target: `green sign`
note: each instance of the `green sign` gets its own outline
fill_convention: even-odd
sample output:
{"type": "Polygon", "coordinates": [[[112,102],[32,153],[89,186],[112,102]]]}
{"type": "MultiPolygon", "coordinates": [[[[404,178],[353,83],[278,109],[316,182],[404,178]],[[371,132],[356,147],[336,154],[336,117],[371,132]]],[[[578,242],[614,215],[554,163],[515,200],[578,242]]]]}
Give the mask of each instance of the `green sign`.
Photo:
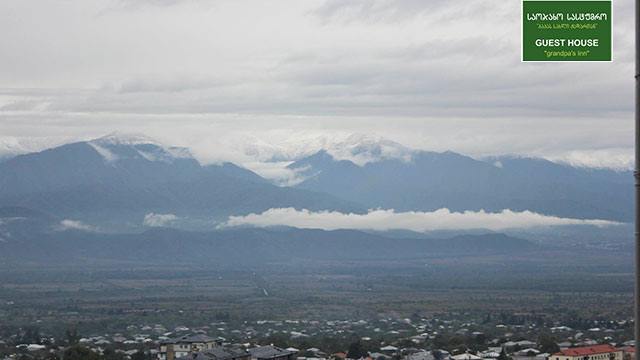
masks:
{"type": "Polygon", "coordinates": [[[611,1],[550,1],[524,0],[522,4],[523,8],[522,15],[522,61],[611,61],[611,1]]]}

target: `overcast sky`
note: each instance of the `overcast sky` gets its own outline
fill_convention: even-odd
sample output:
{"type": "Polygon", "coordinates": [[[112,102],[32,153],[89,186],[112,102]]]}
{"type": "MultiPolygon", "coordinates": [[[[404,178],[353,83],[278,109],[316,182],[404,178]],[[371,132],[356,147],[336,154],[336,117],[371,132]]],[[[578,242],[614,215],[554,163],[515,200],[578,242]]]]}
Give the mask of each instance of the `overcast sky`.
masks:
{"type": "Polygon", "coordinates": [[[520,0],[173,0],[3,0],[0,7],[0,152],[34,150],[66,141],[96,137],[114,131],[143,133],[170,144],[188,146],[204,161],[233,160],[244,164],[262,160],[270,150],[288,151],[357,133],[386,137],[410,147],[439,151],[452,150],[475,156],[503,154],[535,155],[591,166],[629,167],[633,156],[633,1],[613,0],[613,63],[520,63],[520,0]]]}

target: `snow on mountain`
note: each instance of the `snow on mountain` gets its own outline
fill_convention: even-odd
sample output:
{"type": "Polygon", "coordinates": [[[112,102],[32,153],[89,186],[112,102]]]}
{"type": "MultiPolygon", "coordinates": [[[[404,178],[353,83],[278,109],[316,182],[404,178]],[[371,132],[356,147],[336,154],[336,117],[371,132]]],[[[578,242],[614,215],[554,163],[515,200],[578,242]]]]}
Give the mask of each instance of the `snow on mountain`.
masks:
{"type": "Polygon", "coordinates": [[[137,134],[116,132],[113,132],[102,137],[90,141],[96,143],[103,145],[126,145],[133,146],[143,144],[149,144],[161,146],[159,145],[161,144],[154,139],[147,136],[141,134],[137,134]]]}
{"type": "MultiPolygon", "coordinates": [[[[276,184],[283,186],[293,186],[304,180],[306,176],[297,169],[287,167],[294,162],[322,151],[328,153],[336,160],[348,160],[360,166],[377,161],[392,159],[399,159],[405,162],[410,161],[414,151],[398,143],[378,136],[340,132],[324,133],[320,135],[316,132],[280,132],[276,131],[260,137],[250,134],[232,135],[224,142],[222,146],[232,160],[228,160],[244,166],[276,184]]],[[[219,161],[219,157],[208,155],[200,151],[195,151],[203,163],[211,162],[206,158],[213,158],[219,161]]]]}
{"type": "Polygon", "coordinates": [[[338,160],[349,160],[361,166],[367,163],[390,159],[401,159],[405,161],[410,161],[413,150],[398,143],[375,135],[352,133],[335,133],[320,135],[316,133],[302,133],[293,133],[286,137],[275,136],[271,138],[259,138],[255,136],[243,136],[235,141],[237,151],[256,161],[267,162],[278,162],[295,161],[311,155],[324,150],[338,160]]]}
{"type": "Polygon", "coordinates": [[[187,148],[165,146],[155,140],[145,136],[115,133],[113,133],[103,137],[86,142],[92,147],[103,157],[106,162],[112,163],[122,159],[143,159],[153,162],[157,161],[170,163],[177,159],[193,159],[193,157],[187,148]]]}
{"type": "Polygon", "coordinates": [[[25,138],[21,138],[10,136],[0,136],[0,160],[10,158],[18,155],[36,152],[44,149],[54,147],[71,141],[65,138],[47,138],[43,137],[25,138]]]}
{"type": "Polygon", "coordinates": [[[382,160],[397,159],[407,162],[411,161],[414,151],[396,142],[381,137],[359,134],[352,134],[345,139],[332,144],[324,150],[336,160],[347,160],[352,162],[359,166],[363,166],[368,163],[377,162],[382,160]]]}

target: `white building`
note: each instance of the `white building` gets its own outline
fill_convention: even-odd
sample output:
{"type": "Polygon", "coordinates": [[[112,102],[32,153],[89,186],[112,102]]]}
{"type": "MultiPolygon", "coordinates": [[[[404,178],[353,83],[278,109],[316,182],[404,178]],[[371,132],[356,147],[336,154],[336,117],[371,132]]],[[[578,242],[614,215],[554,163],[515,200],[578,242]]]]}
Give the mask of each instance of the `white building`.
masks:
{"type": "Polygon", "coordinates": [[[195,352],[200,352],[212,349],[218,346],[218,345],[215,339],[204,335],[194,335],[190,336],[184,336],[177,338],[168,340],[161,342],[158,357],[159,360],[174,360],[178,358],[186,356],[190,353],[195,352]]]}

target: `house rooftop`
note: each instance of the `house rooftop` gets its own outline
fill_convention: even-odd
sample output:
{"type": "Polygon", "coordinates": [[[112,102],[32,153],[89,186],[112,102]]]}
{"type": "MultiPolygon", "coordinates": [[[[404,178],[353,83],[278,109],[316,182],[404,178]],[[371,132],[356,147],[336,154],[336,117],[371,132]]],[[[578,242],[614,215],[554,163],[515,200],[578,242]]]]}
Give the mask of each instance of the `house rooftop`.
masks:
{"type": "Polygon", "coordinates": [[[203,334],[198,334],[194,335],[187,335],[163,341],[162,344],[167,344],[188,343],[188,344],[195,343],[208,343],[217,341],[215,339],[203,334]]]}
{"type": "Polygon", "coordinates": [[[262,359],[269,359],[281,357],[291,355],[295,352],[282,349],[275,346],[269,345],[267,346],[261,346],[253,348],[248,350],[253,358],[262,359]]]}
{"type": "Polygon", "coordinates": [[[214,348],[207,350],[191,354],[177,359],[178,360],[231,360],[243,358],[247,358],[251,355],[248,352],[240,349],[228,348],[214,348]]]}
{"type": "Polygon", "coordinates": [[[608,344],[604,344],[602,345],[597,345],[582,347],[570,348],[564,349],[553,355],[572,356],[583,356],[597,354],[608,353],[618,351],[616,348],[608,344]]]}

